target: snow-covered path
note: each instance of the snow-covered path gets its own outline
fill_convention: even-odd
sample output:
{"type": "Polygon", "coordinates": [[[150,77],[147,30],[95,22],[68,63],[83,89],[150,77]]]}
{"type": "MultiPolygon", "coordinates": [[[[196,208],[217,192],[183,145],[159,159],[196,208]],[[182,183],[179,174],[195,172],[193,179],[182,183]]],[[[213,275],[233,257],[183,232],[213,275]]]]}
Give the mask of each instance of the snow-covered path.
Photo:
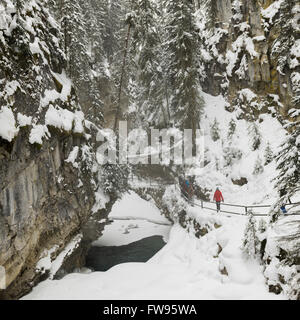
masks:
{"type": "MultiPolygon", "coordinates": [[[[167,245],[146,263],[128,263],[117,265],[105,272],[77,273],[69,274],[61,280],[47,280],[41,283],[28,295],[22,299],[285,299],[282,295],[277,296],[268,292],[261,268],[257,262],[245,260],[240,249],[246,219],[242,217],[234,217],[218,216],[206,211],[201,211],[190,208],[192,214],[222,224],[221,228],[215,229],[199,239],[176,224],[172,227],[167,245]],[[229,275],[220,272],[226,270],[229,275]]],[[[128,200],[133,200],[128,196],[125,204],[121,202],[120,206],[128,206],[128,200]]],[[[155,208],[152,216],[158,218],[155,208]]],[[[116,228],[110,232],[117,232],[116,228]]]]}

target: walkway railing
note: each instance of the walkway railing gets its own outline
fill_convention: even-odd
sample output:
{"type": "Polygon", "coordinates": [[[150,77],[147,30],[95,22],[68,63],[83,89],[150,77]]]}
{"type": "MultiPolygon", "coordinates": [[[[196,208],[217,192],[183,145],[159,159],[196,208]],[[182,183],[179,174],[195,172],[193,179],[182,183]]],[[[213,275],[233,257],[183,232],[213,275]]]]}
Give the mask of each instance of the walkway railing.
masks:
{"type": "MultiPolygon", "coordinates": [[[[244,212],[245,213],[238,212],[234,212],[221,209],[220,212],[236,215],[244,216],[248,214],[249,210],[249,209],[262,208],[269,208],[272,206],[270,205],[238,205],[234,204],[222,203],[220,207],[225,206],[231,207],[242,208],[244,212]]],[[[215,209],[205,206],[205,203],[215,204],[215,202],[200,200],[200,205],[194,201],[191,203],[195,206],[201,207],[201,208],[214,211],[218,211],[215,209]]],[[[253,212],[253,216],[267,216],[270,214],[266,213],[257,213],[253,212]]],[[[295,206],[300,206],[300,203],[293,203],[291,204],[287,204],[286,207],[294,205],[295,206]]],[[[294,212],[296,213],[292,213],[288,214],[289,216],[300,215],[300,212],[294,212]]],[[[187,201],[189,201],[186,197],[187,201]]]]}
{"type": "MultiPolygon", "coordinates": [[[[181,192],[181,189],[178,183],[174,181],[170,182],[164,182],[158,183],[156,179],[153,183],[153,179],[149,178],[146,184],[149,187],[157,187],[174,185],[181,193],[186,200],[193,205],[200,208],[209,210],[217,212],[217,209],[209,207],[205,204],[211,204],[216,205],[216,203],[211,201],[207,201],[202,199],[199,200],[200,204],[194,201],[192,201],[181,192]]],[[[240,205],[236,204],[222,203],[221,206],[239,208],[243,209],[243,213],[239,212],[235,212],[221,209],[220,212],[233,215],[246,216],[250,209],[263,208],[268,209],[266,208],[271,208],[271,205],[240,205]]],[[[268,213],[255,213],[254,211],[253,216],[261,217],[265,217],[269,215],[268,213]]],[[[291,213],[285,214],[287,216],[296,216],[300,215],[300,208],[299,211],[291,213]]],[[[296,207],[300,206],[300,202],[288,204],[284,206],[289,207],[293,206],[296,207]]],[[[135,179],[132,176],[131,179],[132,183],[135,179]]],[[[140,182],[137,178],[136,181],[140,182]]]]}

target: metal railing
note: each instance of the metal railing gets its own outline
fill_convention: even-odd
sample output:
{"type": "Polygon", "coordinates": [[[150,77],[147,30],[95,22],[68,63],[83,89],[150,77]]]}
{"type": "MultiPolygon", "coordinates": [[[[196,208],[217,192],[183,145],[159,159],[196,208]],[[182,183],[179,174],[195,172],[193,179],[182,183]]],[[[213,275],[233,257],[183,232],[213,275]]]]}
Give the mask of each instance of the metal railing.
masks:
{"type": "MultiPolygon", "coordinates": [[[[229,211],[220,209],[220,212],[230,214],[242,216],[248,215],[249,209],[262,208],[271,208],[271,205],[240,205],[236,204],[222,203],[222,206],[234,207],[239,208],[243,208],[244,213],[236,212],[229,211]]],[[[216,203],[211,201],[207,201],[202,199],[199,200],[200,204],[196,203],[194,200],[192,201],[187,197],[183,194],[184,198],[190,203],[194,206],[200,207],[200,208],[209,210],[217,212],[217,209],[211,208],[204,205],[205,204],[212,204],[216,205],[216,203]]],[[[265,217],[270,215],[267,213],[255,213],[254,211],[253,216],[254,216],[260,217],[258,216],[265,217]]],[[[287,207],[293,206],[295,207],[300,206],[300,201],[299,203],[294,203],[284,205],[287,207]]],[[[285,215],[291,216],[295,216],[300,215],[300,211],[298,212],[290,213],[285,215]]]]}
{"type": "MultiPolygon", "coordinates": [[[[192,202],[186,195],[184,195],[177,181],[167,182],[162,181],[158,183],[156,179],[154,183],[152,178],[148,178],[146,184],[150,187],[158,187],[174,185],[181,193],[186,200],[194,206],[213,211],[217,212],[217,209],[206,206],[204,204],[212,204],[216,205],[216,203],[212,201],[208,201],[206,200],[200,199],[200,205],[193,200],[192,202]]],[[[224,210],[220,210],[220,212],[228,214],[235,215],[243,216],[248,215],[249,209],[264,208],[271,208],[271,205],[243,205],[235,204],[223,203],[220,205],[229,207],[242,208],[245,213],[224,210]]],[[[253,216],[261,217],[265,217],[269,215],[268,213],[255,213],[254,211],[253,216]]],[[[286,204],[286,208],[292,206],[296,207],[300,206],[300,202],[294,203],[286,204]]],[[[298,212],[290,213],[285,215],[292,216],[296,216],[300,215],[300,208],[298,212]]],[[[132,183],[135,180],[141,182],[140,180],[136,179],[131,174],[131,179],[132,183]]]]}

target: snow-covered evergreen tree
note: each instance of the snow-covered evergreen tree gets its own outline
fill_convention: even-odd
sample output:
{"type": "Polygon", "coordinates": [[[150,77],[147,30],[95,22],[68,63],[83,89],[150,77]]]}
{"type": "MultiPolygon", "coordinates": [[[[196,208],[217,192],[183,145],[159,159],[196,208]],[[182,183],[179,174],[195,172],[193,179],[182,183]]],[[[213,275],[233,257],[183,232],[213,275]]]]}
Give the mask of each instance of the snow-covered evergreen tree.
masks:
{"type": "Polygon", "coordinates": [[[220,132],[219,123],[215,117],[213,124],[211,126],[210,132],[212,140],[215,141],[219,140],[220,138],[220,132]]]}
{"type": "Polygon", "coordinates": [[[263,261],[264,259],[266,243],[267,233],[267,229],[268,227],[266,221],[262,217],[259,221],[257,232],[257,236],[259,241],[257,244],[257,253],[260,253],[260,260],[263,261]]]}
{"type": "Polygon", "coordinates": [[[164,118],[165,126],[167,121],[163,107],[163,100],[165,96],[164,91],[164,77],[162,69],[161,49],[160,20],[159,18],[160,14],[157,8],[157,4],[150,0],[138,0],[134,8],[135,16],[132,49],[135,58],[137,70],[136,84],[138,88],[137,93],[137,100],[139,107],[139,114],[140,122],[144,125],[157,126],[160,120],[164,118]]]}
{"type": "Polygon", "coordinates": [[[228,134],[227,133],[227,137],[230,141],[232,138],[232,137],[236,131],[236,121],[235,123],[234,119],[231,119],[229,123],[228,134]]]}
{"type": "Polygon", "coordinates": [[[264,157],[264,165],[267,165],[273,161],[274,157],[274,155],[269,142],[268,141],[267,146],[265,150],[264,157]]]}
{"type": "Polygon", "coordinates": [[[164,0],[166,16],[165,19],[165,32],[166,38],[164,44],[166,49],[167,61],[166,69],[168,74],[168,78],[170,90],[170,110],[174,125],[181,128],[192,129],[194,140],[196,130],[199,126],[200,117],[204,102],[201,96],[200,91],[199,75],[197,70],[198,64],[198,36],[195,23],[194,10],[195,10],[193,0],[164,0]]]}
{"type": "MultiPolygon", "coordinates": [[[[216,22],[217,4],[215,0],[205,0],[205,2],[204,3],[207,14],[206,27],[208,30],[213,30],[215,27],[216,22]]],[[[200,3],[199,6],[200,8],[200,3]]],[[[199,2],[201,2],[200,0],[199,2]]]]}
{"type": "Polygon", "coordinates": [[[121,44],[121,40],[120,30],[123,29],[124,16],[125,12],[121,2],[117,1],[106,0],[102,0],[103,3],[104,17],[103,21],[104,25],[104,30],[102,35],[104,52],[109,63],[112,63],[115,55],[120,51],[121,44]]]}
{"type": "Polygon", "coordinates": [[[128,181],[129,169],[127,165],[114,164],[110,164],[108,163],[104,165],[103,165],[101,169],[101,175],[100,179],[102,188],[103,189],[105,193],[107,193],[116,197],[120,197],[123,193],[127,192],[129,188],[128,181]]]}
{"type": "Polygon", "coordinates": [[[275,20],[275,24],[280,30],[279,35],[273,45],[272,52],[272,58],[276,58],[278,61],[278,66],[277,70],[284,75],[285,71],[285,67],[290,63],[291,56],[291,50],[292,45],[295,41],[296,31],[294,27],[295,25],[295,16],[296,10],[293,10],[295,6],[298,1],[296,0],[283,0],[281,4],[279,12],[279,17],[275,20]]]}
{"type": "Polygon", "coordinates": [[[263,173],[264,169],[262,161],[260,157],[258,156],[255,163],[253,173],[253,175],[259,175],[259,174],[263,173]]]}
{"type": "Polygon", "coordinates": [[[241,150],[235,147],[229,146],[231,147],[225,147],[223,150],[223,155],[224,161],[226,165],[226,166],[230,166],[234,164],[233,163],[241,159],[243,154],[241,150]]]}
{"type": "Polygon", "coordinates": [[[250,209],[248,212],[248,219],[244,233],[244,235],[242,249],[245,254],[247,258],[251,258],[256,259],[259,252],[258,249],[259,244],[259,240],[257,236],[256,222],[252,212],[250,209]]]}
{"type": "Polygon", "coordinates": [[[296,122],[298,123],[293,123],[290,127],[291,132],[287,134],[285,141],[281,144],[280,149],[278,153],[275,158],[277,165],[278,175],[275,180],[275,187],[278,192],[279,196],[278,200],[271,212],[273,216],[273,221],[276,220],[279,213],[279,209],[282,204],[286,204],[291,197],[300,191],[300,126],[300,122],[296,122]]]}
{"type": "Polygon", "coordinates": [[[249,138],[250,136],[250,142],[251,150],[253,151],[257,150],[260,146],[261,142],[261,135],[258,128],[257,124],[253,122],[253,123],[250,124],[248,128],[249,138]]]}
{"type": "Polygon", "coordinates": [[[68,75],[72,80],[78,96],[79,102],[87,114],[87,118],[100,126],[102,119],[102,110],[103,104],[97,80],[105,74],[103,70],[104,58],[103,44],[101,37],[103,30],[102,16],[104,13],[102,9],[102,3],[92,0],[79,0],[75,1],[65,0],[60,3],[57,3],[56,10],[59,16],[62,29],[64,46],[64,52],[66,56],[67,64],[66,70],[68,75]]]}
{"type": "Polygon", "coordinates": [[[260,219],[259,222],[258,229],[258,233],[262,234],[263,233],[267,230],[267,224],[265,220],[264,219],[260,219]]]}

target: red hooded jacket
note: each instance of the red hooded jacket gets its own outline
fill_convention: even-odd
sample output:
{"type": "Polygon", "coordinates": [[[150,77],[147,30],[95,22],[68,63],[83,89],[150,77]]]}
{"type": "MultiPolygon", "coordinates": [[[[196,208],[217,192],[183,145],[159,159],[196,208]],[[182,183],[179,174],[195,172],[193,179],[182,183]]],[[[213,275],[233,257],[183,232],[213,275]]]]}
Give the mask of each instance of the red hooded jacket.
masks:
{"type": "Polygon", "coordinates": [[[214,194],[214,196],[213,200],[217,201],[215,202],[220,202],[221,200],[224,201],[224,200],[223,196],[220,190],[216,190],[214,194]]]}

